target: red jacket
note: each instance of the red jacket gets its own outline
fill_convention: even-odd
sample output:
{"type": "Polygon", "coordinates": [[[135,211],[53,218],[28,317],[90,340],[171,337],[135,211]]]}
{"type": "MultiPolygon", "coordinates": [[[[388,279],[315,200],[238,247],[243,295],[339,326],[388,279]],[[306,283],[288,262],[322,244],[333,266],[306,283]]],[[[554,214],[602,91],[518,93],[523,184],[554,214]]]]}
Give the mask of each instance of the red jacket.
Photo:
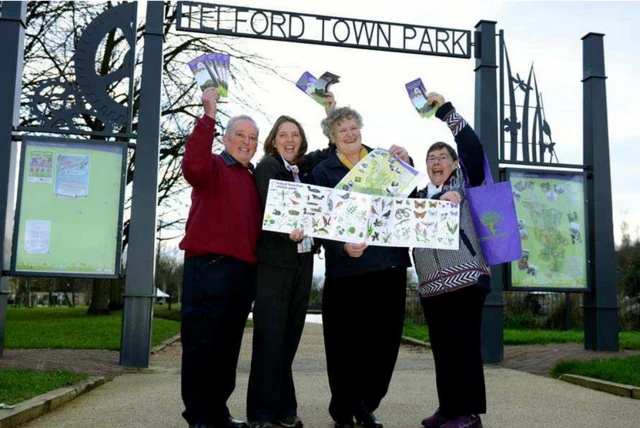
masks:
{"type": "Polygon", "coordinates": [[[186,144],[186,148],[182,163],[183,176],[192,187],[191,199],[192,203],[187,220],[185,236],[179,246],[185,253],[186,258],[206,254],[218,254],[232,257],[251,263],[257,263],[256,248],[261,229],[262,209],[252,170],[243,166],[226,153],[219,155],[211,153],[215,131],[215,120],[205,115],[197,120],[195,127],[186,144]]]}

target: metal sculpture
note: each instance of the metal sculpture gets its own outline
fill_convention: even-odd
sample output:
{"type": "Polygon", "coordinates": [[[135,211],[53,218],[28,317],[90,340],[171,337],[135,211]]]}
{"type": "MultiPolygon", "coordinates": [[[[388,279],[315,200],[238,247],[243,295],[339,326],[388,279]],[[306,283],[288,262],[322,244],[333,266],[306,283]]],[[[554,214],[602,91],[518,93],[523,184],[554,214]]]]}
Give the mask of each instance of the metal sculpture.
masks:
{"type": "MultiPolygon", "coordinates": [[[[501,37],[500,61],[502,65],[506,59],[506,70],[507,76],[506,85],[501,85],[501,100],[504,100],[505,90],[508,94],[509,99],[508,103],[501,102],[502,115],[500,139],[500,161],[518,161],[518,146],[521,147],[520,156],[523,162],[531,162],[535,164],[549,164],[554,162],[559,163],[555,148],[556,143],[552,140],[550,127],[546,119],[542,95],[539,90],[533,63],[531,66],[526,81],[517,73],[513,74],[504,38],[501,37]],[[505,147],[505,133],[508,133],[510,146],[509,157],[506,156],[505,147]],[[518,106],[516,100],[516,92],[524,92],[523,104],[518,106]],[[532,124],[530,132],[530,112],[533,108],[534,112],[532,124]],[[518,119],[518,107],[522,109],[522,121],[518,119]],[[535,100],[531,99],[532,91],[535,95],[535,100]],[[545,153],[548,153],[548,160],[545,160],[545,153]],[[505,115],[508,107],[508,116],[505,115]]],[[[505,69],[500,67],[501,81],[505,81],[504,77],[505,69]]]]}
{"type": "Polygon", "coordinates": [[[47,80],[35,89],[28,104],[32,116],[37,124],[18,128],[25,131],[121,137],[132,137],[133,77],[135,60],[136,16],[137,12],[135,3],[124,3],[104,11],[88,24],[77,41],[73,58],[75,70],[75,81],[64,76],[47,80]],[[95,63],[96,54],[104,37],[114,30],[121,30],[124,40],[128,45],[128,49],[119,68],[104,74],[97,74],[95,63]],[[109,96],[108,87],[129,78],[129,92],[126,105],[109,96]],[[89,126],[81,119],[88,116],[94,119],[94,126],[89,126]]]}

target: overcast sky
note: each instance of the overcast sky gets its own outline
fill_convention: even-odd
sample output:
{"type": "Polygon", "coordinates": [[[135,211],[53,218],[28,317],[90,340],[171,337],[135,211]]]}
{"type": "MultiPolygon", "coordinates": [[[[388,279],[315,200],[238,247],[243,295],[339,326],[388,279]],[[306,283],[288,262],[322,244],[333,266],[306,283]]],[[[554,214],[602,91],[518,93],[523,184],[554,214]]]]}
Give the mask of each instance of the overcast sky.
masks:
{"type": "MultiPolygon", "coordinates": [[[[638,159],[640,154],[640,132],[637,125],[640,59],[640,4],[633,2],[434,2],[406,0],[354,2],[335,0],[312,2],[280,0],[241,1],[225,0],[224,4],[351,18],[470,30],[481,20],[497,21],[497,30],[504,30],[513,72],[517,72],[524,78],[534,62],[539,88],[543,95],[546,118],[551,128],[560,163],[582,164],[582,37],[590,32],[604,33],[610,151],[611,155],[614,232],[618,243],[621,221],[628,221],[634,239],[640,226],[640,187],[638,159]]],[[[262,40],[244,39],[243,45],[248,52],[258,52],[270,60],[286,78],[295,81],[306,70],[318,76],[327,70],[341,76],[341,82],[332,87],[339,105],[349,105],[359,111],[364,118],[363,141],[366,145],[385,147],[395,144],[405,146],[422,170],[427,147],[436,140],[454,142],[446,126],[437,119],[420,119],[405,93],[404,84],[420,76],[428,89],[439,92],[452,102],[466,119],[473,125],[474,85],[474,59],[459,59],[262,40]]],[[[277,116],[284,114],[294,116],[302,123],[309,138],[311,150],[326,146],[326,140],[320,131],[319,122],[324,114],[322,108],[290,83],[265,75],[261,77],[264,84],[252,97],[268,115],[255,115],[263,139],[277,116]]],[[[232,96],[228,109],[233,114],[246,113],[234,105],[232,96]]],[[[260,150],[254,161],[259,161],[260,150]]]]}

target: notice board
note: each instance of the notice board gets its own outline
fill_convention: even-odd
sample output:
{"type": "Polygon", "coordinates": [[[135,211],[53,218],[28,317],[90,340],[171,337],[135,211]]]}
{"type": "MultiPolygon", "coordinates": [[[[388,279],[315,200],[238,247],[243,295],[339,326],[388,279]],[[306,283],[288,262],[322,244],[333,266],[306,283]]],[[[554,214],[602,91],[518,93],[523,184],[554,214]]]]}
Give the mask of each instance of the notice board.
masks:
{"type": "Polygon", "coordinates": [[[120,276],[123,203],[125,180],[127,144],[122,142],[27,137],[22,141],[21,162],[13,240],[11,274],[15,276],[51,276],[113,278],[120,276]]]}
{"type": "Polygon", "coordinates": [[[532,170],[510,170],[507,174],[512,186],[523,251],[522,259],[510,263],[508,289],[513,290],[544,291],[588,291],[588,221],[586,217],[584,173],[532,170]]]}

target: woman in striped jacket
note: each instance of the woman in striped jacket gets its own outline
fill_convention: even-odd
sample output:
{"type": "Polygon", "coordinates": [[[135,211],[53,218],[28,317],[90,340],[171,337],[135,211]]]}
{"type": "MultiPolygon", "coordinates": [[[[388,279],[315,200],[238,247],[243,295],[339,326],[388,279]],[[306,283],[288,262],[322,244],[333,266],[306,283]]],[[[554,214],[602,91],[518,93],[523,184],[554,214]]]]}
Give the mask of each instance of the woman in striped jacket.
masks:
{"type": "Polygon", "coordinates": [[[478,428],[483,426],[479,415],[486,412],[485,386],[480,346],[481,318],[485,298],[490,290],[489,268],[484,259],[479,240],[475,232],[468,204],[465,198],[465,174],[468,179],[469,186],[478,186],[484,182],[483,158],[484,154],[482,146],[474,130],[456,111],[452,104],[436,93],[429,93],[427,103],[439,105],[436,116],[448,125],[454,136],[459,154],[448,144],[439,141],[430,147],[427,154],[427,169],[430,180],[426,188],[418,192],[418,197],[433,199],[446,200],[460,205],[460,241],[458,250],[416,248],[413,253],[415,266],[420,284],[419,290],[435,362],[439,407],[435,413],[421,422],[425,428],[478,428]],[[464,167],[460,166],[458,156],[462,159],[464,167]]]}

